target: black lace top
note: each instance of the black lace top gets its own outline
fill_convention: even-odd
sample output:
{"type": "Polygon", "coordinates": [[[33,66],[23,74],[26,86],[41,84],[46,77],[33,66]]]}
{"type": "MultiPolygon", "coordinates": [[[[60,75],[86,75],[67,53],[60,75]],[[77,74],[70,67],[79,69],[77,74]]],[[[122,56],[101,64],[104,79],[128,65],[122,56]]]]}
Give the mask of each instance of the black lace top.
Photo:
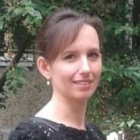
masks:
{"type": "Polygon", "coordinates": [[[86,130],[80,130],[75,128],[64,126],[66,125],[56,123],[49,120],[44,119],[36,117],[33,117],[28,120],[24,122],[21,123],[16,129],[12,131],[9,137],[9,140],[106,140],[105,136],[93,125],[90,124],[86,126],[86,130]]]}

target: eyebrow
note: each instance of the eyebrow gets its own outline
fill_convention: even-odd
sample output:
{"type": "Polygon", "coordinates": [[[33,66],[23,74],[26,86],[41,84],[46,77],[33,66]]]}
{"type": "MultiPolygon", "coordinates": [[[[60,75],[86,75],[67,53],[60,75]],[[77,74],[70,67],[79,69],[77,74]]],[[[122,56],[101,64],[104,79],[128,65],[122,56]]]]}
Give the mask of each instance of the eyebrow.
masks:
{"type": "Polygon", "coordinates": [[[96,48],[91,48],[90,51],[94,51],[101,52],[101,49],[99,48],[100,49],[96,48]]]}
{"type": "MultiPolygon", "coordinates": [[[[78,51],[75,49],[73,50],[67,50],[62,52],[62,55],[66,55],[72,53],[76,53],[78,51]]],[[[99,48],[100,49],[96,48],[91,48],[87,51],[89,52],[93,52],[92,51],[96,52],[101,53],[101,49],[99,48]]]]}

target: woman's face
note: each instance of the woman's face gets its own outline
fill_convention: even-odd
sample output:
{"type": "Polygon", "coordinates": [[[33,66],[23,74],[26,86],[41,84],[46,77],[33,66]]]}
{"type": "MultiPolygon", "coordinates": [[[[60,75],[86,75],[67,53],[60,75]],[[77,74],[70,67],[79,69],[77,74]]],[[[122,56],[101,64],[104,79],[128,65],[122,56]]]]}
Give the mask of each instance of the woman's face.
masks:
{"type": "Polygon", "coordinates": [[[47,66],[50,68],[48,68],[53,89],[53,94],[59,96],[63,98],[74,99],[78,99],[85,100],[89,98],[93,94],[96,89],[97,88],[101,73],[102,69],[102,57],[100,52],[99,39],[96,30],[92,27],[86,24],[82,27],[82,28],[77,37],[75,41],[56,57],[56,58],[52,63],[47,66]]]}

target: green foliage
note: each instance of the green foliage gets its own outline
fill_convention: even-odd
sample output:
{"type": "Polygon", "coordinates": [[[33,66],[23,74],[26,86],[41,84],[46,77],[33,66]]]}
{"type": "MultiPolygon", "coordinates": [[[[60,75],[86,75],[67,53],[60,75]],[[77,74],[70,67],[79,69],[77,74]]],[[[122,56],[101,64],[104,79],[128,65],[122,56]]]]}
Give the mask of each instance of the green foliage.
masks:
{"type": "Polygon", "coordinates": [[[4,86],[4,90],[9,93],[12,92],[14,94],[16,94],[21,87],[22,89],[22,86],[26,84],[26,74],[28,71],[28,69],[24,67],[21,67],[17,66],[16,68],[12,68],[12,70],[9,70],[6,76],[6,81],[4,86]]]}
{"type": "Polygon", "coordinates": [[[114,115],[109,118],[103,118],[103,123],[102,121],[101,126],[104,130],[105,135],[106,134],[110,134],[109,133],[114,131],[116,132],[123,131],[125,134],[125,139],[131,140],[132,139],[136,139],[140,138],[139,132],[140,130],[140,119],[139,117],[135,117],[133,118],[129,116],[129,117],[122,115],[117,114],[116,116],[116,114],[114,115]]]}
{"type": "MultiPolygon", "coordinates": [[[[93,116],[97,116],[97,114],[100,114],[101,117],[108,116],[117,112],[118,113],[127,114],[132,115],[132,116],[140,113],[139,111],[140,105],[140,87],[140,63],[133,64],[133,66],[129,61],[129,65],[125,62],[124,64],[122,63],[120,58],[118,56],[117,59],[111,59],[104,63],[103,72],[100,84],[96,94],[95,93],[94,99],[91,99],[90,104],[90,108],[94,108],[95,108],[95,112],[90,114],[92,114],[96,113],[93,116]],[[109,107],[109,111],[108,109],[109,107]],[[97,109],[97,113],[96,111],[97,109]]],[[[94,112],[90,109],[89,110],[89,115],[90,113],[90,112],[94,112]]],[[[88,116],[92,118],[90,119],[96,119],[91,116],[88,116]]]]}
{"type": "Polygon", "coordinates": [[[138,108],[140,106],[140,102],[139,104],[138,101],[140,98],[139,94],[140,90],[139,88],[140,82],[140,64],[136,66],[127,66],[124,64],[120,64],[119,62],[121,61],[113,61],[110,63],[111,62],[107,62],[107,65],[105,65],[103,74],[102,79],[102,85],[106,85],[106,87],[101,87],[102,89],[106,88],[107,92],[108,92],[112,95],[114,99],[116,99],[117,104],[115,105],[119,106],[120,110],[124,109],[123,107],[125,106],[125,110],[127,108],[127,104],[132,105],[130,110],[130,108],[129,107],[129,111],[133,109],[133,108],[135,104],[138,108]]]}
{"type": "Polygon", "coordinates": [[[18,29],[15,27],[19,24],[26,28],[28,32],[34,35],[35,35],[36,31],[36,29],[39,25],[41,21],[42,17],[41,13],[35,9],[35,7],[31,0],[22,0],[21,2],[17,1],[13,2],[13,1],[10,2],[5,4],[2,8],[3,8],[3,12],[1,14],[0,19],[0,23],[1,31],[3,28],[3,30],[7,29],[13,31],[14,28],[18,29]]]}
{"type": "MultiPolygon", "coordinates": [[[[1,1],[0,6],[1,4],[0,11],[0,39],[0,48],[4,50],[5,50],[6,53],[17,55],[13,50],[17,50],[17,54],[19,52],[21,52],[23,46],[25,48],[33,48],[34,46],[33,44],[36,32],[37,31],[42,19],[42,15],[38,9],[37,11],[35,4],[30,0],[21,0],[23,1],[15,0],[13,1],[7,0],[3,1],[1,1]]],[[[10,60],[11,64],[12,65],[13,65],[14,70],[10,70],[7,74],[6,82],[4,88],[5,91],[9,91],[13,93],[16,93],[19,88],[25,83],[25,75],[21,73],[20,74],[19,67],[16,68],[16,65],[14,60],[10,60]],[[19,77],[18,75],[19,73],[19,77]]],[[[23,71],[25,70],[22,67],[23,71]]]]}
{"type": "Polygon", "coordinates": [[[6,99],[8,98],[6,94],[3,92],[1,93],[0,94],[0,109],[3,108],[5,108],[6,99]]]}

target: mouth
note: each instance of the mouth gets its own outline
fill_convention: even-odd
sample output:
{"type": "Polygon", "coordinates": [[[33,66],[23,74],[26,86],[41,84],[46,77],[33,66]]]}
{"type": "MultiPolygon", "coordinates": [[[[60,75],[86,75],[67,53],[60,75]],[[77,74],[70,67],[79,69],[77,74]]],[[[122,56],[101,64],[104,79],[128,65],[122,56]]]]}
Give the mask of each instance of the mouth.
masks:
{"type": "Polygon", "coordinates": [[[90,80],[77,80],[72,82],[74,82],[74,84],[81,85],[88,85],[92,83],[94,81],[90,80]]]}
{"type": "Polygon", "coordinates": [[[93,83],[92,85],[93,81],[94,80],[76,80],[73,82],[76,88],[77,89],[81,91],[88,91],[92,89],[93,87],[93,83]]]}

